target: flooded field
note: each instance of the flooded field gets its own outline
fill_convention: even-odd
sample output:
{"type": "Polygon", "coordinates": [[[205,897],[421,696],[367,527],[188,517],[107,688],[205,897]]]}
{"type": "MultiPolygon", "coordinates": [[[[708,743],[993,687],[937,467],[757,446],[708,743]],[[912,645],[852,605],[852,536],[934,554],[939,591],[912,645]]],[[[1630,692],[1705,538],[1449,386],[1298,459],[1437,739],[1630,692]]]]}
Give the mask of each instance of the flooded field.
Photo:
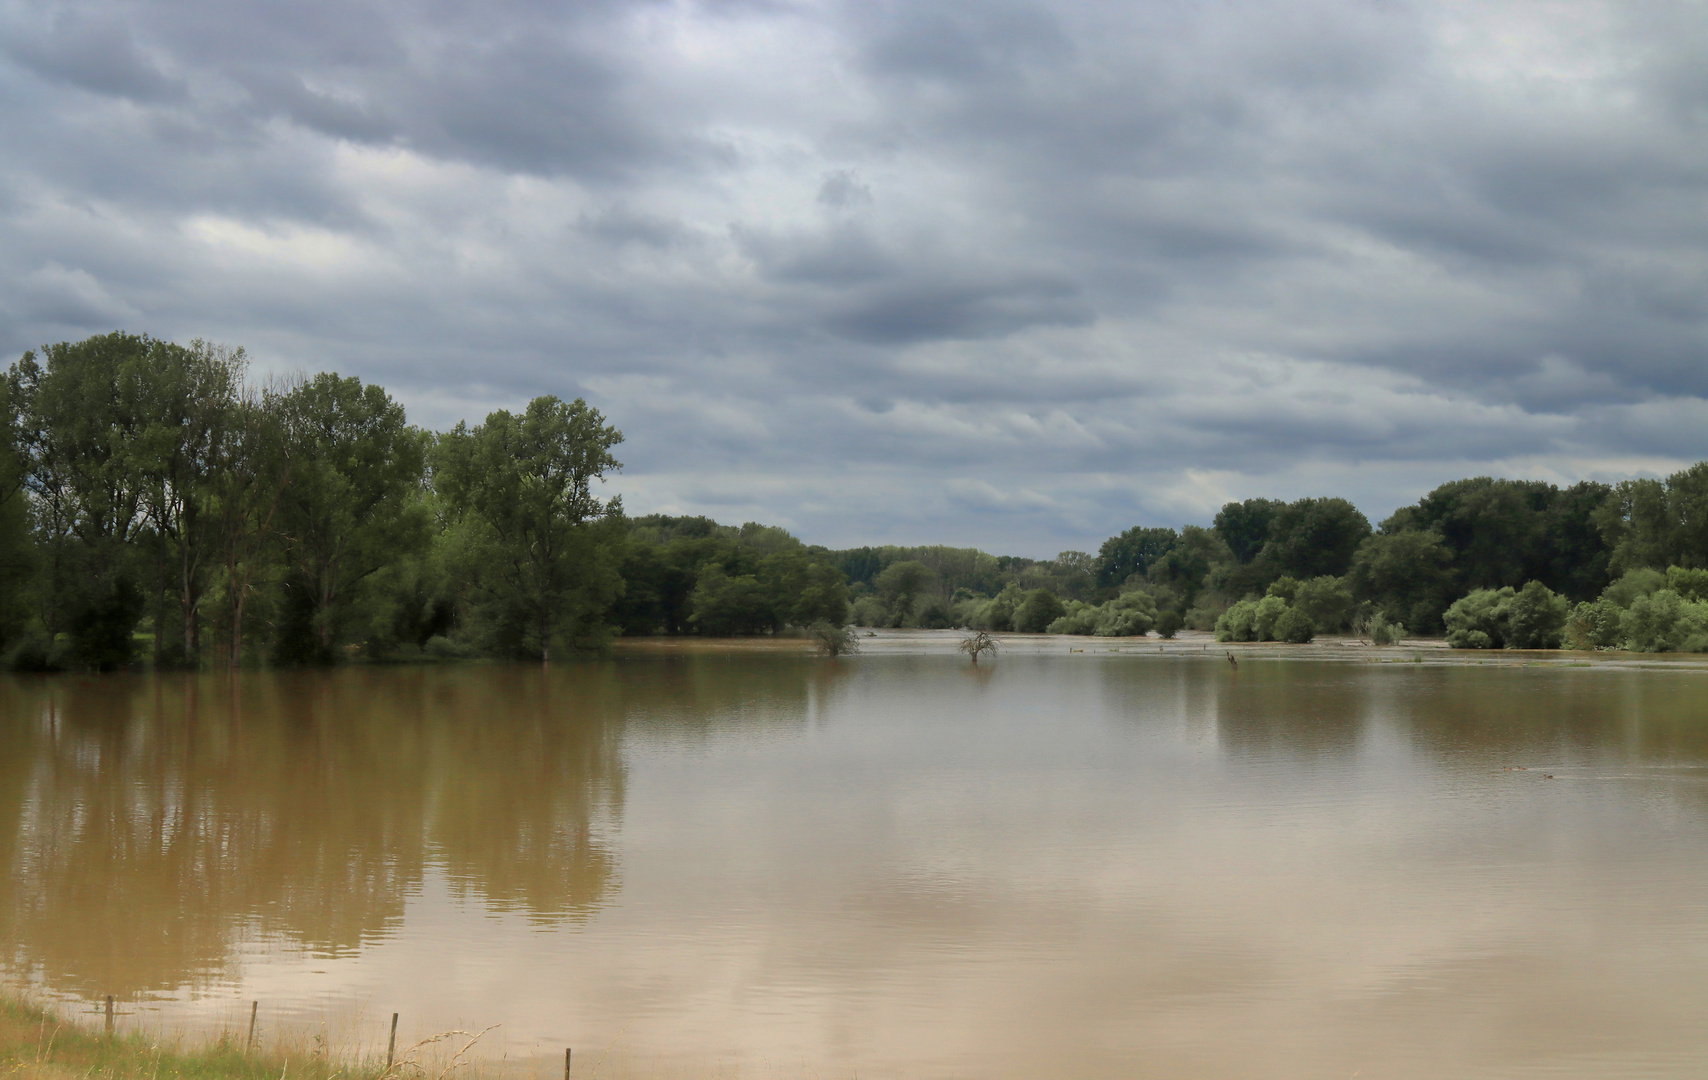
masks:
{"type": "Polygon", "coordinates": [[[122,1026],[198,1034],[243,1026],[256,1000],[263,1034],[323,1039],[337,1052],[382,1049],[395,1011],[402,1045],[437,1031],[501,1024],[477,1048],[493,1064],[551,1078],[573,1045],[576,1076],[637,1077],[1699,1077],[1708,1065],[1708,670],[1347,663],[1243,655],[1237,669],[1217,650],[1018,648],[975,668],[935,639],[918,648],[882,639],[865,655],[834,662],[776,647],[728,652],[651,648],[592,663],[213,675],[8,678],[0,682],[0,941],[7,979],[90,1019],[112,993],[122,1026]]]}

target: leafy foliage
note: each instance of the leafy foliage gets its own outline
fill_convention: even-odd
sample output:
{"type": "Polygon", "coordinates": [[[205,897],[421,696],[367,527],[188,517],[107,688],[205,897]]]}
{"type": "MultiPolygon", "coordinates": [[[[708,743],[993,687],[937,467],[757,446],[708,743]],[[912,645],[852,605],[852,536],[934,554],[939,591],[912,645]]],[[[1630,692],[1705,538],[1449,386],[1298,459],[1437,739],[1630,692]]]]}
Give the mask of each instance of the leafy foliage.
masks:
{"type": "Polygon", "coordinates": [[[1454,603],[1446,612],[1447,643],[1454,648],[1556,649],[1560,647],[1569,611],[1568,602],[1538,581],[1531,581],[1518,591],[1509,586],[1496,590],[1476,590],[1454,603]]]}
{"type": "Polygon", "coordinates": [[[472,430],[462,423],[440,437],[434,456],[434,484],[460,531],[462,564],[474,608],[494,649],[549,659],[554,649],[572,649],[602,643],[605,633],[604,612],[621,589],[617,560],[620,502],[599,500],[591,486],[620,465],[610,451],[623,437],[595,410],[579,400],[570,403],[548,396],[535,399],[520,416],[498,410],[472,430]]]}

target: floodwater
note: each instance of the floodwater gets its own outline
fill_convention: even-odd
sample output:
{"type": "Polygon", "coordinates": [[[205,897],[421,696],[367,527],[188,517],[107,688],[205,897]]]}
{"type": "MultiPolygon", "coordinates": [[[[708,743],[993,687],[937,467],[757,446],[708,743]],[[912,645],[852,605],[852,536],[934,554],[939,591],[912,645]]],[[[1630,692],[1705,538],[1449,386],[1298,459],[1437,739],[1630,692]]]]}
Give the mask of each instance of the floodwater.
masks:
{"type": "Polygon", "coordinates": [[[438,1031],[495,1025],[473,1052],[536,1076],[560,1076],[563,1047],[575,1047],[575,1077],[1178,1078],[1702,1077],[1708,1060],[1708,672],[1247,661],[1236,669],[1214,655],[1007,655],[973,668],[963,658],[890,649],[839,661],[778,653],[654,653],[585,664],[336,670],[322,673],[13,678],[0,681],[0,936],[5,978],[93,1022],[104,995],[116,995],[120,1026],[195,1033],[241,1028],[257,1000],[262,1038],[324,1038],[337,1052],[382,1052],[393,1011],[403,1046],[438,1031]]]}

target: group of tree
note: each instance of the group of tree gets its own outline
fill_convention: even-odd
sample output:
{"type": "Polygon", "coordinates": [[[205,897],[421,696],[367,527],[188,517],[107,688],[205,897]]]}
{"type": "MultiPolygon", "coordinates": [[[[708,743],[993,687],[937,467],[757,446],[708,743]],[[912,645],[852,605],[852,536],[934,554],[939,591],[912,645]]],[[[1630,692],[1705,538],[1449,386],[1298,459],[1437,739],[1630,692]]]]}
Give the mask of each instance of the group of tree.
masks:
{"type": "Polygon", "coordinates": [[[1226,504],[1208,527],[1134,527],[1106,540],[1095,556],[1069,550],[1053,560],[1002,559],[968,548],[862,548],[833,554],[851,578],[854,616],[865,624],[892,626],[961,626],[989,631],[1125,634],[1193,627],[1230,641],[1306,641],[1321,633],[1350,632],[1384,644],[1406,635],[1445,635],[1458,647],[1697,648],[1695,592],[1665,584],[1687,571],[1708,568],[1708,462],[1662,479],[1638,479],[1611,485],[1588,481],[1563,488],[1546,482],[1479,477],[1444,484],[1375,526],[1345,498],[1319,497],[1288,502],[1257,498],[1226,504]]]}
{"type": "Polygon", "coordinates": [[[775,633],[788,627],[857,625],[1124,636],[1210,629],[1226,640],[1300,640],[1349,629],[1381,642],[1407,634],[1443,634],[1462,647],[1708,648],[1708,478],[1708,461],[1662,479],[1570,485],[1480,477],[1445,484],[1375,526],[1345,498],[1228,502],[1208,527],[1134,527],[1106,540],[1096,554],[1069,550],[1044,561],[949,547],[812,548],[779,528],[659,515],[631,519],[597,485],[616,469],[621,434],[587,403],[548,397],[437,433],[408,424],[403,408],[380,387],[331,373],[255,385],[241,351],[114,332],[25,354],[0,381],[0,652],[12,668],[229,665],[479,655],[546,658],[601,646],[615,635],[775,633]]]}
{"type": "Polygon", "coordinates": [[[840,570],[784,532],[751,525],[732,530],[701,519],[626,519],[618,499],[601,497],[597,484],[621,466],[612,453],[622,435],[587,403],[540,396],[519,412],[494,411],[482,423],[433,432],[408,424],[403,407],[380,387],[328,373],[255,385],[242,351],[115,332],[26,354],[8,369],[0,386],[0,654],[13,669],[112,668],[145,661],[161,667],[326,662],[348,657],[493,655],[544,658],[599,646],[617,632],[748,633],[816,619],[846,620],[846,586],[840,570]]]}

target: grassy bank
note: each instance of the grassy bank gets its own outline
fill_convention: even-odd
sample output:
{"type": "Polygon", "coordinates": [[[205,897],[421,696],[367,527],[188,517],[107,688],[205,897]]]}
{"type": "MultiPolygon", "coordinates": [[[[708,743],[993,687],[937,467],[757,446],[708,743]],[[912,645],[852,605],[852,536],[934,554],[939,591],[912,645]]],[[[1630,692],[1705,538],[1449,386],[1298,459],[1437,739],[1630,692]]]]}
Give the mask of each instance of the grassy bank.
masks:
{"type": "Polygon", "coordinates": [[[241,1033],[200,1045],[181,1045],[140,1034],[105,1035],[100,1029],[81,1026],[25,1000],[0,997],[0,1077],[51,1080],[78,1078],[131,1078],[201,1080],[331,1080],[335,1078],[378,1078],[384,1073],[377,1062],[369,1065],[339,1061],[306,1046],[299,1052],[275,1049],[244,1053],[241,1033]]]}

